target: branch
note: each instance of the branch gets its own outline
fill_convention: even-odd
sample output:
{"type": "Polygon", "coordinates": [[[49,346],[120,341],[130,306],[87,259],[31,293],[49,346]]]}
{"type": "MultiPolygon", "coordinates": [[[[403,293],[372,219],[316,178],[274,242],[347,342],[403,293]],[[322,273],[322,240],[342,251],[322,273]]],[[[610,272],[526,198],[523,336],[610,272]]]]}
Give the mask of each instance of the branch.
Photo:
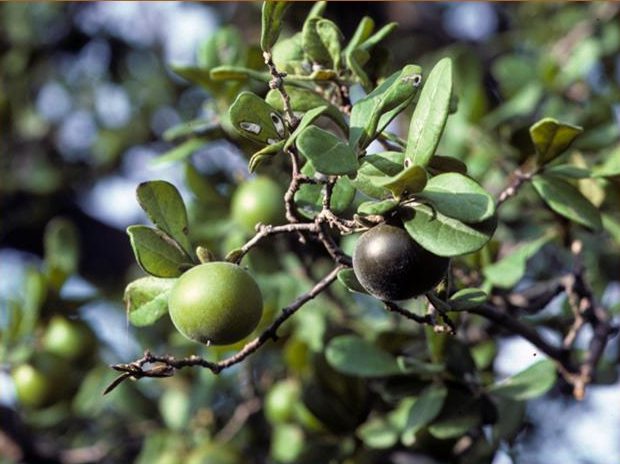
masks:
{"type": "Polygon", "coordinates": [[[512,175],[512,179],[511,181],[498,196],[498,199],[496,203],[496,208],[498,208],[506,201],[516,195],[525,182],[530,180],[536,173],[536,171],[527,172],[523,172],[521,169],[517,169],[512,175]]]}
{"type": "Polygon", "coordinates": [[[110,392],[126,379],[132,378],[137,380],[144,377],[165,377],[174,375],[175,371],[185,367],[198,366],[210,369],[213,373],[218,374],[223,370],[241,362],[257,350],[270,339],[277,340],[277,329],[290,317],[306,303],[313,299],[328,287],[331,283],[335,281],[338,273],[345,266],[339,265],[317,283],[308,291],[301,295],[288,306],[283,309],[280,314],[265,331],[248,343],[239,351],[233,355],[218,362],[209,361],[195,355],[186,358],[178,359],[169,355],[158,356],[146,351],[143,357],[131,363],[113,365],[112,368],[123,373],[104,391],[104,395],[110,392]],[[156,364],[150,369],[149,364],[156,364]]]}
{"type": "Polygon", "coordinates": [[[271,89],[276,89],[280,94],[282,98],[285,115],[291,132],[296,128],[299,122],[298,118],[294,114],[291,105],[289,96],[284,87],[284,77],[286,77],[286,73],[282,73],[278,71],[274,63],[270,52],[263,52],[264,63],[268,66],[272,78],[269,84],[271,89]]]}

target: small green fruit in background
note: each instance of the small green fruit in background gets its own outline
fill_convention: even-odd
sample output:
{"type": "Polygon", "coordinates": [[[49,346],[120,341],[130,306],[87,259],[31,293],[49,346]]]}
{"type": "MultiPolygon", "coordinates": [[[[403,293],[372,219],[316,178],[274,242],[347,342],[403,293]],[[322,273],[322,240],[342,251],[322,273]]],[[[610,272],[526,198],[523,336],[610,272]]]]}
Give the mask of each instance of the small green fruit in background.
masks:
{"type": "Polygon", "coordinates": [[[13,380],[18,399],[21,405],[28,407],[37,408],[43,406],[48,402],[50,395],[50,388],[48,380],[44,374],[30,364],[24,364],[15,368],[12,373],[13,380]]]}
{"type": "Polygon", "coordinates": [[[92,352],[94,345],[93,335],[88,327],[82,323],[77,321],[71,321],[61,316],[54,316],[49,323],[43,338],[43,346],[46,351],[68,360],[73,360],[85,357],[92,352]]]}
{"type": "Polygon", "coordinates": [[[411,238],[409,234],[402,228],[386,224],[382,224],[372,228],[363,234],[357,242],[353,257],[353,269],[359,282],[369,293],[382,300],[403,300],[418,296],[429,291],[437,285],[445,275],[449,264],[449,259],[435,255],[423,248],[411,238]]]}
{"type": "Polygon", "coordinates": [[[218,345],[228,345],[243,339],[255,329],[261,318],[263,305],[261,291],[253,277],[239,266],[226,262],[210,262],[193,267],[182,275],[172,289],[169,298],[169,314],[177,330],[190,339],[203,343],[218,345]]]}
{"type": "Polygon", "coordinates": [[[269,391],[266,396],[264,405],[265,409],[265,415],[268,421],[273,424],[287,422],[292,420],[294,416],[295,405],[300,402],[301,392],[299,384],[293,380],[286,380],[274,384],[269,391]]]}
{"type": "Polygon", "coordinates": [[[257,223],[276,225],[285,223],[285,211],[283,199],[284,192],[280,185],[268,177],[260,176],[249,180],[240,185],[233,195],[231,207],[233,219],[248,232],[253,232],[257,223]]]}

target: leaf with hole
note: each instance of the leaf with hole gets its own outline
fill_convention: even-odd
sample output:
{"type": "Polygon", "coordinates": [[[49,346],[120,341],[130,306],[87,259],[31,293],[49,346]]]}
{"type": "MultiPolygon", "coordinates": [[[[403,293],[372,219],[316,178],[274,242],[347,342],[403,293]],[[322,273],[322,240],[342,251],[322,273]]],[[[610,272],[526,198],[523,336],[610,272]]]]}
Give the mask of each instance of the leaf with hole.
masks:
{"type": "Polygon", "coordinates": [[[192,257],[192,248],[189,239],[189,228],[186,208],[182,198],[175,186],[166,181],[158,180],[140,183],[137,189],[137,198],[140,205],[151,221],[171,238],[178,243],[188,257],[192,257]]]}
{"type": "Polygon", "coordinates": [[[126,286],[123,299],[126,306],[128,319],[132,325],[141,327],[153,324],[155,322],[168,312],[168,295],[172,287],[175,283],[177,279],[166,279],[151,277],[146,277],[135,280],[126,286]]]}
{"type": "Polygon", "coordinates": [[[414,110],[409,128],[405,157],[415,165],[426,166],[434,153],[441,137],[447,120],[452,92],[452,64],[450,58],[443,58],[434,66],[422,88],[419,99],[414,110]]]}
{"type": "Polygon", "coordinates": [[[557,213],[577,223],[587,227],[595,231],[601,230],[602,226],[600,213],[596,207],[587,199],[583,195],[579,190],[564,180],[560,178],[548,175],[537,175],[532,178],[532,184],[540,196],[551,209],[557,213]]]}
{"type": "Polygon", "coordinates": [[[242,92],[233,103],[229,110],[229,114],[230,120],[234,128],[243,136],[258,143],[269,145],[274,144],[281,140],[285,139],[287,135],[287,131],[284,119],[278,111],[255,94],[250,92],[242,92]]]}

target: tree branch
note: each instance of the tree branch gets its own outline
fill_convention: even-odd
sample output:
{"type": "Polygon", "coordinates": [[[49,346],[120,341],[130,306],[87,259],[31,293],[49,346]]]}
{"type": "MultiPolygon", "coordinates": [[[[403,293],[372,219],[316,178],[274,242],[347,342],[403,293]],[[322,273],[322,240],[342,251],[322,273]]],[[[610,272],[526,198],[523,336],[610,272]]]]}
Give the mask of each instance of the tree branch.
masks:
{"type": "Polygon", "coordinates": [[[107,394],[128,378],[139,379],[145,377],[161,377],[172,376],[177,369],[193,366],[198,366],[210,369],[213,373],[218,374],[223,370],[241,362],[257,350],[270,339],[277,340],[277,329],[290,317],[306,303],[313,299],[335,281],[338,273],[345,266],[339,265],[319,281],[311,289],[294,300],[289,306],[285,307],[271,325],[257,337],[248,343],[239,351],[233,355],[218,362],[212,362],[195,355],[186,358],[178,359],[169,355],[158,356],[146,351],[143,357],[131,363],[113,365],[112,368],[123,373],[103,393],[107,394]],[[150,367],[150,363],[156,366],[150,367]]]}

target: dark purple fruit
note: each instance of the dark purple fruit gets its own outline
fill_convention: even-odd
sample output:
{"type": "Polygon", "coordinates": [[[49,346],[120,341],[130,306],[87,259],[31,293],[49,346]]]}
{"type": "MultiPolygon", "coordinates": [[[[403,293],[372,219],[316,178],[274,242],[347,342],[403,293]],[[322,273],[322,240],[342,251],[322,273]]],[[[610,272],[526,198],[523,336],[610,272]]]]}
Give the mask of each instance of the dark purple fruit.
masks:
{"type": "Polygon", "coordinates": [[[382,300],[403,300],[417,296],[429,291],[439,283],[446,273],[449,263],[449,258],[437,256],[426,250],[416,243],[404,229],[391,225],[383,224],[374,227],[366,232],[359,238],[353,256],[353,270],[360,283],[369,293],[382,300]]]}

